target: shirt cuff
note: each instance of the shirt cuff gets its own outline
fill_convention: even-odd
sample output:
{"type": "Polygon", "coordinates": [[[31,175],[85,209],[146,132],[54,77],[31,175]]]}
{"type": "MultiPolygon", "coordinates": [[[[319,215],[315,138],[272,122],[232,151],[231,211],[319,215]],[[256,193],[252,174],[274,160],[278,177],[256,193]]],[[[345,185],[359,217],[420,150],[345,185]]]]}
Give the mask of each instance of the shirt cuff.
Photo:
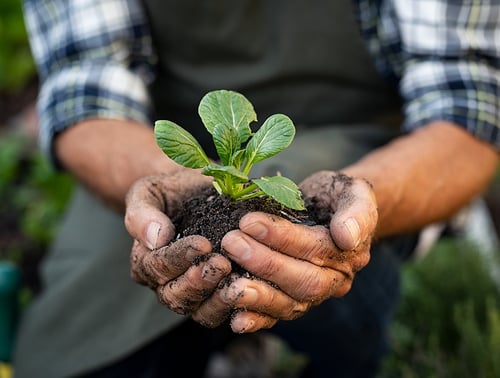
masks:
{"type": "Polygon", "coordinates": [[[500,149],[500,71],[487,64],[479,62],[427,61],[409,64],[401,81],[401,93],[405,100],[405,106],[404,110],[406,118],[404,129],[409,131],[434,121],[449,121],[463,127],[472,134],[500,149]]]}
{"type": "Polygon", "coordinates": [[[98,64],[94,62],[67,67],[51,76],[43,83],[38,101],[40,140],[40,145],[43,152],[48,158],[54,167],[61,168],[54,153],[53,142],[57,134],[81,121],[91,118],[102,118],[131,120],[150,124],[150,101],[146,85],[141,77],[122,66],[114,63],[98,64]]]}

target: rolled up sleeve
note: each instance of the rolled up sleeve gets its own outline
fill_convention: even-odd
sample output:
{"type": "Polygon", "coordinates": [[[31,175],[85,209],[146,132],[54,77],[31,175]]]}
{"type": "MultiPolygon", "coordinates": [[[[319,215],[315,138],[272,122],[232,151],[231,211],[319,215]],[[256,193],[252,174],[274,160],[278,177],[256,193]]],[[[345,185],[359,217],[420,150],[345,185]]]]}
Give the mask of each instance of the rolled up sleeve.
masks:
{"type": "Polygon", "coordinates": [[[150,102],[147,87],[154,74],[154,58],[150,35],[142,9],[136,1],[102,0],[64,1],[54,0],[50,1],[24,0],[24,12],[32,50],[38,68],[41,84],[38,104],[40,135],[40,147],[57,167],[57,160],[53,153],[53,140],[58,133],[85,119],[94,118],[107,118],[135,120],[141,122],[150,122],[150,102]]]}
{"type": "Polygon", "coordinates": [[[500,2],[496,0],[446,1],[442,0],[395,0],[393,4],[398,19],[403,61],[400,85],[400,90],[405,102],[404,108],[406,119],[404,128],[409,131],[434,121],[445,120],[453,122],[463,127],[475,136],[492,144],[500,149],[500,2]]]}

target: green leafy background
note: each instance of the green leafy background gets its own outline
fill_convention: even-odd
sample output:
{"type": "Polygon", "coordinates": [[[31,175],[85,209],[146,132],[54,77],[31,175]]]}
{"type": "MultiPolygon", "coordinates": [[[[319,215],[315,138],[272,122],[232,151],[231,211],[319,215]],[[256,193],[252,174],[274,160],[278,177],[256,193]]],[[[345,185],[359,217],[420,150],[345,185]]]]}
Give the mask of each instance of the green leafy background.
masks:
{"type": "Polygon", "coordinates": [[[35,72],[35,68],[27,39],[25,26],[23,20],[21,1],[11,0],[0,0],[0,91],[19,91],[32,77],[35,72]]]}

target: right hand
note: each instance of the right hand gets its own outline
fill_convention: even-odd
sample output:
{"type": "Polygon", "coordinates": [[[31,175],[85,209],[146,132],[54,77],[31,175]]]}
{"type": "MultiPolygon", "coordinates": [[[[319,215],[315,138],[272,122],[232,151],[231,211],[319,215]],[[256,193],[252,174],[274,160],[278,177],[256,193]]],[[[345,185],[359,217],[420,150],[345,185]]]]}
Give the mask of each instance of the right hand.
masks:
{"type": "Polygon", "coordinates": [[[216,289],[221,279],[231,272],[231,262],[219,253],[212,253],[211,243],[203,236],[191,236],[172,242],[175,237],[175,229],[171,219],[179,210],[181,204],[203,185],[209,185],[208,178],[195,171],[189,170],[173,175],[162,175],[146,177],[134,183],[126,196],[125,227],[135,240],[131,252],[131,276],[138,283],[146,285],[155,291],[159,301],[175,312],[181,314],[190,314],[197,310],[201,305],[216,289]]]}
{"type": "Polygon", "coordinates": [[[240,221],[239,229],[231,231],[224,236],[221,245],[230,259],[259,279],[245,277],[234,274],[228,282],[218,288],[216,294],[207,299],[193,315],[193,319],[202,324],[217,325],[227,312],[228,306],[237,310],[230,318],[231,329],[236,333],[251,332],[271,327],[281,320],[292,320],[304,315],[313,306],[319,305],[327,298],[344,296],[350,289],[357,272],[369,263],[373,232],[377,225],[378,215],[376,199],[372,187],[367,181],[332,171],[320,171],[310,176],[299,185],[307,197],[314,198],[316,204],[331,214],[329,227],[297,224],[273,215],[255,212],[244,215],[240,221]]]}

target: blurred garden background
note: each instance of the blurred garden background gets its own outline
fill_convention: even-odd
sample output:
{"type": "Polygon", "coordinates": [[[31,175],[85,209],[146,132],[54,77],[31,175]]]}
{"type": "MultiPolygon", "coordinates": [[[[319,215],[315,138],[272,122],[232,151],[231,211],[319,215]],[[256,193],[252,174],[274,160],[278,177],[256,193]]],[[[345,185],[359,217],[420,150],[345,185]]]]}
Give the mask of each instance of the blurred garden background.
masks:
{"type": "MultiPolygon", "coordinates": [[[[468,216],[466,212],[457,224],[446,227],[440,238],[429,251],[405,263],[402,277],[403,295],[391,332],[393,350],[386,360],[380,377],[500,377],[500,272],[499,253],[495,232],[500,235],[500,171],[480,203],[479,218],[468,216]]],[[[0,362],[0,378],[8,376],[11,344],[14,340],[16,319],[31,299],[41,288],[38,275],[38,266],[56,230],[73,187],[73,180],[66,174],[53,171],[41,155],[36,144],[37,123],[35,109],[38,82],[24,27],[20,0],[1,0],[0,5],[0,362]]]]}

